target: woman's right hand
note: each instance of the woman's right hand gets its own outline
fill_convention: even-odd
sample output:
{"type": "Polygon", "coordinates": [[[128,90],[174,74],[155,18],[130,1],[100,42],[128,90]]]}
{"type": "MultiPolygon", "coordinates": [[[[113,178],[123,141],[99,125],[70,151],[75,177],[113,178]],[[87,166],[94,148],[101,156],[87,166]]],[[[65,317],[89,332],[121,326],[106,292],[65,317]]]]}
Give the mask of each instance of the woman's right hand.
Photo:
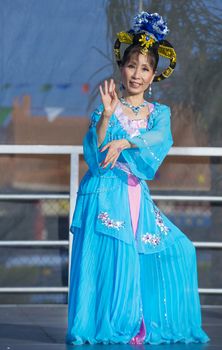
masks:
{"type": "Polygon", "coordinates": [[[108,83],[106,79],[104,83],[104,90],[101,85],[99,86],[102,102],[104,106],[104,110],[103,114],[105,118],[110,118],[114,111],[119,101],[117,94],[115,90],[115,84],[113,79],[110,79],[110,81],[108,83]]]}

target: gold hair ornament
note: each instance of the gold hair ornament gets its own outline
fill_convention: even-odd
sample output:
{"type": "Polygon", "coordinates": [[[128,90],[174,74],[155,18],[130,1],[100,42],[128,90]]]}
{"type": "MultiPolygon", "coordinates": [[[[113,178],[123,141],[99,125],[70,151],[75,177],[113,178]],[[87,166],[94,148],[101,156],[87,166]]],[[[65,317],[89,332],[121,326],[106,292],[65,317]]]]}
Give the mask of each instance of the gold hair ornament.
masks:
{"type": "Polygon", "coordinates": [[[142,54],[146,55],[154,43],[158,42],[159,46],[158,47],[158,54],[161,56],[170,60],[169,66],[160,74],[154,78],[153,82],[158,82],[167,78],[172,74],[175,68],[176,64],[176,53],[172,45],[166,40],[158,40],[151,34],[147,32],[136,33],[137,34],[126,32],[117,32],[117,38],[114,45],[114,51],[118,65],[121,66],[121,56],[120,47],[122,42],[129,45],[133,44],[142,46],[140,50],[142,54]]]}

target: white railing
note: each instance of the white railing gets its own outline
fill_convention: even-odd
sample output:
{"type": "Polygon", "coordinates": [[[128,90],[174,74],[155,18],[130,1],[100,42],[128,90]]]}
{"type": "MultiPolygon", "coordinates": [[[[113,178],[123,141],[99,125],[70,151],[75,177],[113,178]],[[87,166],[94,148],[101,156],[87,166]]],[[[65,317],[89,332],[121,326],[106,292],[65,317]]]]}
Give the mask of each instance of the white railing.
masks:
{"type": "MultiPolygon", "coordinates": [[[[4,155],[17,154],[21,155],[30,154],[34,155],[38,154],[57,155],[70,155],[70,193],[66,195],[54,194],[0,194],[0,201],[12,200],[49,199],[69,199],[70,203],[69,223],[71,224],[72,215],[73,215],[76,198],[79,182],[79,155],[83,154],[83,146],[62,146],[28,145],[0,145],[0,155],[4,155]]],[[[169,152],[168,156],[175,156],[222,157],[222,148],[210,147],[172,147],[169,152]]],[[[71,259],[71,251],[73,234],[69,233],[69,240],[41,241],[30,240],[22,241],[1,241],[0,246],[17,247],[17,246],[32,247],[64,246],[69,247],[69,263],[71,259]]],[[[0,287],[0,293],[68,293],[69,287],[0,287]]],[[[152,195],[153,200],[194,201],[199,201],[222,202],[222,196],[197,196],[171,195],[152,195]]],[[[222,249],[222,242],[193,242],[196,248],[209,248],[222,249]]],[[[199,292],[205,294],[222,294],[222,289],[218,288],[199,288],[199,292]]],[[[69,277],[70,275],[70,262],[69,264],[69,277]]]]}

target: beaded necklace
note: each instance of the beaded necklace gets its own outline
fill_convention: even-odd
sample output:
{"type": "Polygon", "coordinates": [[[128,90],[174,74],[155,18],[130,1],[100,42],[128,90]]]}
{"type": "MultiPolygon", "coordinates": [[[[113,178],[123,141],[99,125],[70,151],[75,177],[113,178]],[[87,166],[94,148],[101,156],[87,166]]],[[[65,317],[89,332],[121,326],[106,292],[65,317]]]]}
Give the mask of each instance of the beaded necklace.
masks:
{"type": "Polygon", "coordinates": [[[137,116],[141,109],[142,108],[148,105],[148,103],[149,102],[145,101],[138,106],[134,106],[126,101],[123,97],[119,97],[121,98],[119,99],[122,104],[130,108],[136,116],[137,116]]]}

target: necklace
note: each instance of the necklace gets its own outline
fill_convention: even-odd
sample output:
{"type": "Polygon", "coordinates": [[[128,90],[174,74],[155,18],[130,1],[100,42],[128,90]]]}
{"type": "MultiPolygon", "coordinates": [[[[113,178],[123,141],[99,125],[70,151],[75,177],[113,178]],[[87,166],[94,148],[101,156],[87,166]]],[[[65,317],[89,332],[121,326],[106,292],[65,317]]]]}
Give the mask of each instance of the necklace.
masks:
{"type": "Polygon", "coordinates": [[[142,108],[148,105],[148,103],[149,102],[145,101],[138,106],[134,106],[126,101],[123,97],[120,97],[120,100],[122,104],[130,108],[136,116],[137,116],[141,109],[142,108]]]}

